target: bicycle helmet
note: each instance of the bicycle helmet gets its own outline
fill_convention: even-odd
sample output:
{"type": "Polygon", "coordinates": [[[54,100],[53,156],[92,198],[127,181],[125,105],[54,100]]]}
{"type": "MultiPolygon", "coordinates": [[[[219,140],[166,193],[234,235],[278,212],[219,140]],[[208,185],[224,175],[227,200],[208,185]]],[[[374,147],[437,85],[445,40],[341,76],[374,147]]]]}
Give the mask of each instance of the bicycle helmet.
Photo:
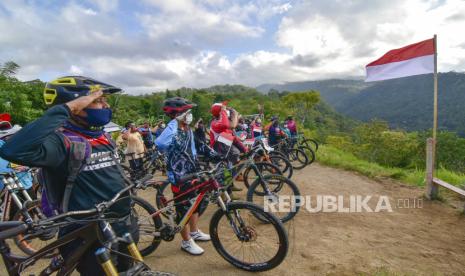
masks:
{"type": "Polygon", "coordinates": [[[43,96],[46,105],[49,107],[59,104],[62,104],[83,96],[89,95],[91,93],[100,89],[106,94],[111,94],[115,93],[122,92],[122,89],[87,77],[79,76],[66,76],[54,80],[47,83],[44,89],[43,96]]]}
{"type": "Polygon", "coordinates": [[[179,97],[175,97],[173,98],[169,98],[164,101],[163,110],[166,115],[171,116],[175,115],[179,113],[182,113],[196,106],[197,105],[191,102],[186,99],[179,97]]]}

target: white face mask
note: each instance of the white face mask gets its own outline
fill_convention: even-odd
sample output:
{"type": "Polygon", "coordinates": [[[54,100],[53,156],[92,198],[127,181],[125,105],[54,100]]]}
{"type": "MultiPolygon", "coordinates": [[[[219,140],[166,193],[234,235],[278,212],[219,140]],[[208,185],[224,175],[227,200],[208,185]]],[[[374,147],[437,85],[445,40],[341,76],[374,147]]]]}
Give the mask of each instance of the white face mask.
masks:
{"type": "Polygon", "coordinates": [[[161,128],[165,128],[167,126],[165,124],[161,124],[161,128]]]}
{"type": "Polygon", "coordinates": [[[226,110],[227,116],[229,119],[230,115],[230,110],[226,110]]]}
{"type": "Polygon", "coordinates": [[[193,119],[193,115],[190,113],[188,113],[185,118],[185,122],[188,126],[189,125],[192,123],[193,119]]]}

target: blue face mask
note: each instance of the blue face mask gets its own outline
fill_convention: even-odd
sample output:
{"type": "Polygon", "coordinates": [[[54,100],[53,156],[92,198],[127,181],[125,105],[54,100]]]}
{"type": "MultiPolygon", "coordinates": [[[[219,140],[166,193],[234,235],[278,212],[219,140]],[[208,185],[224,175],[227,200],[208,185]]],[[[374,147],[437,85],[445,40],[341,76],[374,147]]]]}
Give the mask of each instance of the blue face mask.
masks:
{"type": "Polygon", "coordinates": [[[108,108],[102,109],[96,109],[86,108],[83,110],[87,113],[87,117],[81,117],[89,126],[94,127],[101,127],[107,124],[111,121],[112,115],[112,110],[108,108]]]}

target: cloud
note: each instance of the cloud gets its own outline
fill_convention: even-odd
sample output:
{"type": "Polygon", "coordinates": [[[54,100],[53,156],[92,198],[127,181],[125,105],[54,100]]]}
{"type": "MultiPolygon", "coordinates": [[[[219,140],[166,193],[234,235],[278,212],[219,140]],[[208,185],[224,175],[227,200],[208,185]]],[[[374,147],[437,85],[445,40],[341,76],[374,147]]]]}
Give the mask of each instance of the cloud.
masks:
{"type": "Polygon", "coordinates": [[[24,80],[40,78],[46,80],[67,74],[84,74],[124,87],[130,93],[148,92],[181,87],[205,87],[217,84],[233,83],[254,86],[264,83],[309,80],[337,77],[359,77],[364,75],[364,66],[389,50],[432,37],[434,33],[438,34],[439,71],[465,71],[465,37],[461,35],[465,24],[465,2],[460,0],[437,1],[411,0],[334,1],[276,0],[237,1],[233,0],[154,0],[132,1],[127,0],[61,1],[53,5],[46,1],[6,0],[0,3],[0,62],[12,60],[22,65],[18,77],[24,80]]]}

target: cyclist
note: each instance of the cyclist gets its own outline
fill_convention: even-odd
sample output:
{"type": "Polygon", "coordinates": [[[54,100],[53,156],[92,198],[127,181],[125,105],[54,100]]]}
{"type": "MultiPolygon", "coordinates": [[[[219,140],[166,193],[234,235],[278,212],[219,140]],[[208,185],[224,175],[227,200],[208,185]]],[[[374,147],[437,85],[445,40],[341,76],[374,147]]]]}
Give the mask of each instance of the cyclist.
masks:
{"type": "Polygon", "coordinates": [[[254,121],[251,124],[252,134],[252,138],[258,138],[262,136],[263,135],[262,131],[262,122],[260,117],[256,117],[254,121]]]}
{"type": "Polygon", "coordinates": [[[287,136],[280,127],[279,124],[279,120],[277,116],[273,116],[272,119],[271,123],[268,130],[268,142],[270,146],[273,146],[277,144],[282,140],[280,139],[287,137],[287,136]]]}
{"type": "Polygon", "coordinates": [[[297,134],[297,127],[296,123],[293,119],[293,117],[289,115],[287,118],[287,120],[285,122],[289,130],[292,137],[296,136],[297,134]]]}
{"type": "Polygon", "coordinates": [[[160,135],[164,130],[166,126],[164,122],[162,121],[160,121],[155,129],[154,134],[155,138],[159,137],[160,135]]]}
{"type": "Polygon", "coordinates": [[[214,118],[211,123],[210,132],[210,146],[216,151],[221,154],[226,154],[229,150],[230,159],[234,164],[238,161],[240,153],[244,153],[248,151],[247,150],[238,137],[234,135],[233,130],[237,127],[238,121],[238,112],[231,108],[227,107],[226,103],[225,102],[221,103],[216,103],[212,105],[211,109],[211,113],[214,118]],[[222,143],[218,142],[218,139],[221,134],[228,134],[232,140],[232,145],[230,150],[229,147],[224,147],[222,143]]]}
{"type": "Polygon", "coordinates": [[[154,140],[150,126],[149,122],[145,122],[142,127],[139,128],[139,131],[142,136],[146,149],[150,149],[152,148],[154,144],[154,140]]]}
{"type": "MultiPolygon", "coordinates": [[[[194,139],[194,135],[189,126],[192,122],[192,116],[191,109],[196,105],[183,98],[177,97],[165,100],[163,109],[166,115],[172,119],[168,124],[166,128],[155,141],[155,143],[159,150],[167,153],[167,163],[168,177],[171,183],[171,187],[172,191],[175,196],[187,190],[191,187],[191,182],[181,183],[179,181],[183,176],[197,171],[198,165],[194,139]]],[[[181,249],[193,255],[201,255],[205,251],[194,241],[210,241],[210,235],[203,233],[198,227],[199,214],[196,212],[190,218],[189,223],[185,225],[181,232],[182,239],[181,244],[181,249]]],[[[195,191],[175,200],[177,219],[178,224],[183,217],[184,217],[191,206],[189,200],[196,196],[195,191]]]]}
{"type": "MultiPolygon", "coordinates": [[[[214,117],[211,123],[210,130],[210,145],[216,152],[222,156],[226,156],[226,153],[231,166],[238,163],[240,160],[240,154],[247,152],[247,148],[242,143],[239,137],[236,136],[234,130],[237,126],[239,113],[233,109],[227,106],[227,102],[216,103],[211,106],[211,113],[214,117]],[[225,141],[229,140],[229,142],[225,141]]],[[[233,184],[229,191],[233,200],[237,200],[240,198],[230,192],[234,191],[240,191],[243,189],[237,186],[233,184]]],[[[239,175],[236,179],[238,181],[243,181],[243,176],[239,175]]]]}
{"type": "MultiPolygon", "coordinates": [[[[112,112],[104,96],[102,89],[107,93],[121,92],[119,88],[89,78],[78,76],[71,76],[57,79],[46,84],[43,95],[46,104],[49,108],[42,117],[28,124],[13,136],[0,150],[0,156],[13,162],[32,167],[42,167],[44,176],[47,180],[47,197],[52,196],[58,198],[65,193],[65,186],[69,183],[67,178],[71,174],[69,165],[70,155],[70,137],[81,138],[86,141],[92,162],[84,162],[74,181],[67,206],[69,211],[92,209],[98,203],[109,200],[126,186],[123,173],[116,159],[116,150],[113,143],[103,130],[103,126],[111,120],[112,112]]],[[[110,208],[111,212],[120,219],[112,225],[118,237],[127,232],[132,234],[134,239],[138,241],[138,227],[135,217],[131,216],[131,203],[129,197],[125,197],[110,208]]],[[[94,252],[100,245],[96,244],[93,248],[86,253],[77,266],[77,270],[83,275],[103,275],[104,273],[97,261],[94,252]]],[[[81,245],[81,241],[77,240],[60,247],[60,253],[64,259],[81,245]]],[[[132,263],[127,258],[119,256],[115,259],[118,270],[127,270],[132,263]]],[[[62,236],[80,227],[78,223],[60,228],[58,235],[62,236]]],[[[125,251],[124,245],[119,251],[125,251]]]]}

